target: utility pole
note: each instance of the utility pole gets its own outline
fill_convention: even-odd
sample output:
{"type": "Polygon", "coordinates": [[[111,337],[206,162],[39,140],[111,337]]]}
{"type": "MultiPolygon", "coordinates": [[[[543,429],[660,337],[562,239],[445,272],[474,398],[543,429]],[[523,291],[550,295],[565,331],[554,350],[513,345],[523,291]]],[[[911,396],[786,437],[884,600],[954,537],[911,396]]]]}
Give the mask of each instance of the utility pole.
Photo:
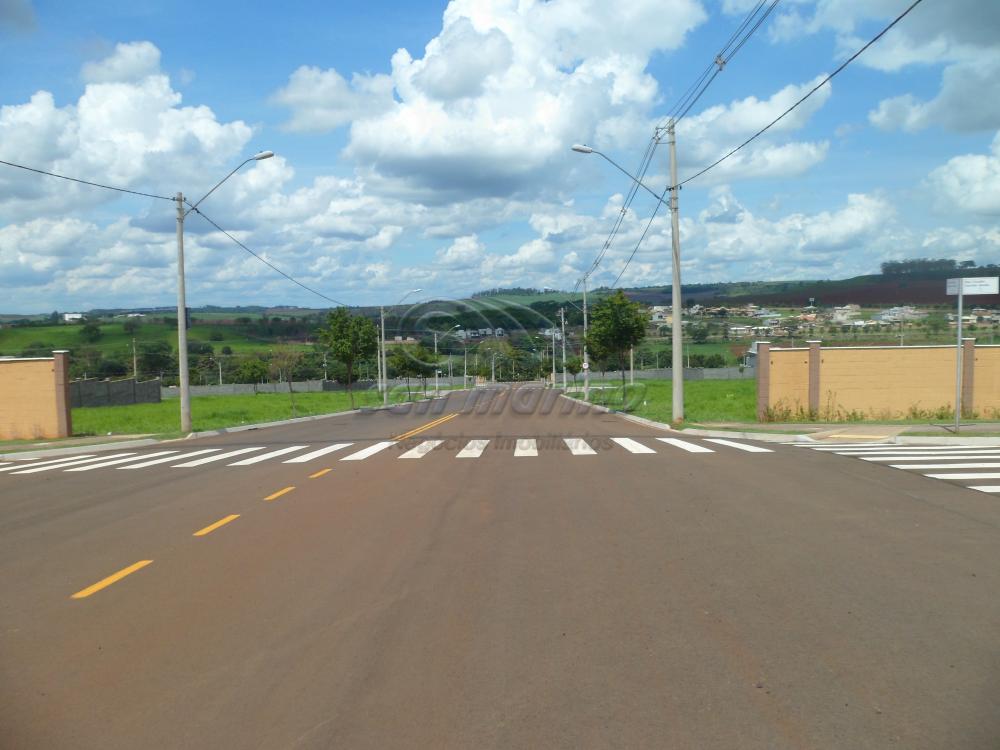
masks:
{"type": "Polygon", "coordinates": [[[222,363],[221,356],[217,360],[219,376],[219,386],[223,385],[222,363]]]}
{"type": "Polygon", "coordinates": [[[584,401],[588,400],[589,396],[589,358],[587,346],[588,324],[587,288],[589,279],[585,275],[583,283],[583,332],[584,336],[583,343],[583,358],[584,380],[584,401]]]}
{"type": "Polygon", "coordinates": [[[671,117],[667,126],[670,167],[670,196],[672,255],[672,420],[674,423],[684,420],[684,399],[682,351],[683,341],[681,313],[683,308],[681,296],[681,277],[678,197],[675,122],[671,117]]]}
{"type": "Polygon", "coordinates": [[[630,380],[630,385],[634,385],[634,345],[630,349],[630,375],[629,382],[630,380]]]}
{"type": "Polygon", "coordinates": [[[138,380],[137,364],[136,345],[136,341],[134,337],[132,338],[133,360],[133,379],[138,380]]]}
{"type": "Polygon", "coordinates": [[[178,294],[177,301],[178,352],[181,429],[181,433],[190,433],[192,429],[188,364],[186,310],[186,300],[184,258],[184,224],[185,214],[183,193],[178,192],[175,199],[177,204],[177,223],[176,227],[177,249],[178,294]]]}
{"type": "Polygon", "coordinates": [[[383,405],[388,405],[388,383],[386,353],[385,324],[384,307],[380,305],[381,335],[381,367],[383,375],[383,405]]]}
{"type": "Polygon", "coordinates": [[[552,348],[552,366],[551,370],[552,380],[552,387],[555,388],[556,380],[556,329],[553,324],[551,328],[552,348]]]}
{"type": "Polygon", "coordinates": [[[561,320],[562,332],[562,371],[563,389],[565,394],[567,388],[566,355],[566,343],[565,320],[565,312],[564,308],[560,308],[559,312],[561,320]]]}

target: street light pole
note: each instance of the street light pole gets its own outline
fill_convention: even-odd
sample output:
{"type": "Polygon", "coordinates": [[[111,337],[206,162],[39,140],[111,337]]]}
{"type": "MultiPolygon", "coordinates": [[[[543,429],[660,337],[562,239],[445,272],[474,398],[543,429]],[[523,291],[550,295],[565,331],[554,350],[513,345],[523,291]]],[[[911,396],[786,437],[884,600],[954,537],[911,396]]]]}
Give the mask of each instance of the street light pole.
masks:
{"type": "Polygon", "coordinates": [[[178,287],[177,298],[178,356],[180,400],[180,420],[182,433],[190,433],[192,429],[187,342],[185,273],[184,268],[184,222],[186,214],[184,207],[184,197],[182,192],[177,192],[175,199],[177,206],[177,223],[176,227],[178,287]]]}
{"type": "Polygon", "coordinates": [[[177,246],[178,297],[177,306],[179,387],[180,391],[180,413],[181,432],[190,433],[192,428],[187,342],[187,320],[184,257],[184,222],[186,215],[192,211],[241,168],[251,161],[257,161],[273,157],[273,151],[263,151],[245,160],[228,174],[188,209],[184,209],[185,201],[182,191],[177,193],[175,199],[177,206],[177,225],[176,230],[177,246]]]}
{"type": "Polygon", "coordinates": [[[566,344],[565,321],[565,308],[560,308],[559,312],[560,314],[562,330],[562,377],[564,394],[566,391],[567,386],[566,357],[566,344]]]}
{"type": "Polygon", "coordinates": [[[584,401],[588,401],[589,391],[589,359],[587,347],[588,314],[587,301],[587,285],[589,273],[583,277],[583,358],[584,380],[584,401]]]}
{"type": "MultiPolygon", "coordinates": [[[[677,182],[675,120],[671,117],[665,129],[668,140],[670,167],[669,207],[671,212],[672,260],[672,422],[682,421],[684,417],[683,374],[683,345],[681,313],[682,309],[678,198],[679,188],[677,182]]],[[[585,154],[595,153],[602,157],[657,199],[658,203],[664,203],[663,198],[605,154],[589,146],[577,144],[571,147],[573,151],[585,154]]],[[[656,136],[658,140],[661,132],[658,127],[656,136]]],[[[585,394],[587,388],[585,375],[585,394]]]]}
{"type": "Polygon", "coordinates": [[[683,345],[682,326],[681,272],[679,226],[679,217],[676,151],[675,120],[670,118],[667,127],[670,167],[670,199],[672,254],[672,386],[672,421],[676,423],[684,420],[684,392],[682,350],[683,345]]]}

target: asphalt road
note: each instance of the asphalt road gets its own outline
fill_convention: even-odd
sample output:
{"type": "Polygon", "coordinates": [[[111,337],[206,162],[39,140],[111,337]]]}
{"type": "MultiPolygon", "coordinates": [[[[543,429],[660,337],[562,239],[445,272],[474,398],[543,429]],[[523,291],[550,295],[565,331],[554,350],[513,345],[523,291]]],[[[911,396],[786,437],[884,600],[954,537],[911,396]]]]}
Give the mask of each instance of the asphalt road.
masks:
{"type": "Polygon", "coordinates": [[[0,748],[124,748],[1000,748],[1000,498],[878,464],[771,443],[767,452],[685,437],[685,446],[656,440],[677,436],[574,405],[550,392],[524,389],[451,395],[409,413],[375,412],[137,449],[120,464],[76,472],[85,462],[24,474],[0,472],[0,748]],[[338,442],[352,444],[299,464],[284,462],[338,442]],[[185,468],[172,465],[251,448],[238,456],[185,468]],[[429,439],[442,441],[415,461],[400,457],[429,439]],[[164,462],[133,470],[125,467],[165,450],[164,462]],[[457,455],[475,440],[489,440],[478,457],[457,455]],[[286,453],[240,467],[231,463],[285,449],[286,453]]]}

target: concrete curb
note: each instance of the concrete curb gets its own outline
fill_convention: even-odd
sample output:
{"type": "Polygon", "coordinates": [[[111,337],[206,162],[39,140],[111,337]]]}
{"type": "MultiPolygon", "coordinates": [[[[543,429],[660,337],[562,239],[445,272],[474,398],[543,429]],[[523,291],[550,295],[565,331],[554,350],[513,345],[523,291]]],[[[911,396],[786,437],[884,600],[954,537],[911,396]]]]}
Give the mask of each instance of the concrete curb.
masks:
{"type": "MultiPolygon", "coordinates": [[[[387,406],[367,407],[333,413],[307,416],[271,422],[242,425],[214,430],[194,432],[180,438],[158,439],[152,438],[85,445],[70,446],[59,448],[20,451],[0,454],[0,460],[40,459],[94,452],[102,452],[161,444],[180,442],[192,439],[217,436],[241,432],[308,422],[324,419],[362,413],[389,410],[401,406],[401,403],[387,406]]],[[[406,403],[412,404],[425,403],[448,398],[444,395],[406,403]]],[[[462,388],[447,392],[452,393],[461,392],[462,388]]]]}
{"type": "Polygon", "coordinates": [[[143,439],[84,445],[70,446],[58,448],[22,451],[0,454],[0,460],[33,459],[39,459],[94,452],[102,452],[132,448],[143,447],[164,442],[153,438],[143,438],[143,439]]]}

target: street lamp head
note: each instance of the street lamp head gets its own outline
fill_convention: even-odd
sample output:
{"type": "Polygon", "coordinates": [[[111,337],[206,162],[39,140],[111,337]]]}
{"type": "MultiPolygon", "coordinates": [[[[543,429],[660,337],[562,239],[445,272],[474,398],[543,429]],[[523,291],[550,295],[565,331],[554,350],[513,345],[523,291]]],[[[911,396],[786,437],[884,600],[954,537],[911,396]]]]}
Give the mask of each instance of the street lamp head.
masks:
{"type": "Polygon", "coordinates": [[[585,154],[589,154],[594,152],[594,149],[586,145],[580,144],[574,144],[571,148],[573,151],[585,154]]]}
{"type": "Polygon", "coordinates": [[[268,159],[274,156],[274,153],[271,151],[263,151],[251,157],[254,160],[261,160],[268,159]]]}

